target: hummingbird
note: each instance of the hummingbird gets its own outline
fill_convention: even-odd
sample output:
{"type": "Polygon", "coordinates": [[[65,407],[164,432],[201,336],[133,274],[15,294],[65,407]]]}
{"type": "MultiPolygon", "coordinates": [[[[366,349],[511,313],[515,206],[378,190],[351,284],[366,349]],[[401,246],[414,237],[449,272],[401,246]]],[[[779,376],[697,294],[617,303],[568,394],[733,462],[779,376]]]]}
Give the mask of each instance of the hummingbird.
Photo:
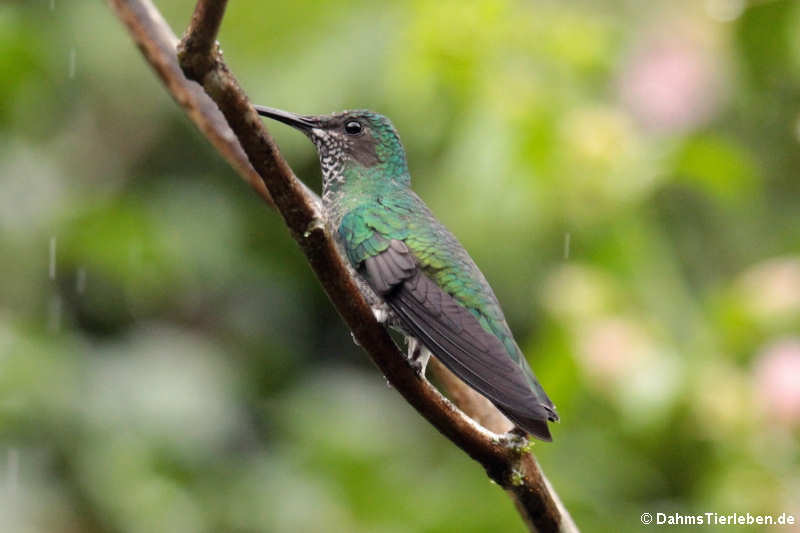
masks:
{"type": "Polygon", "coordinates": [[[538,381],[514,338],[495,295],[484,276],[460,242],[432,213],[423,201],[412,189],[405,151],[395,127],[387,117],[368,110],[353,110],[324,115],[302,115],[263,106],[254,106],[260,115],[282,122],[304,133],[316,146],[322,172],[322,203],[336,240],[357,273],[359,284],[378,321],[401,332],[407,339],[409,360],[422,377],[431,354],[468,385],[487,398],[517,427],[541,440],[552,441],[547,421],[559,421],[555,407],[538,381]]]}

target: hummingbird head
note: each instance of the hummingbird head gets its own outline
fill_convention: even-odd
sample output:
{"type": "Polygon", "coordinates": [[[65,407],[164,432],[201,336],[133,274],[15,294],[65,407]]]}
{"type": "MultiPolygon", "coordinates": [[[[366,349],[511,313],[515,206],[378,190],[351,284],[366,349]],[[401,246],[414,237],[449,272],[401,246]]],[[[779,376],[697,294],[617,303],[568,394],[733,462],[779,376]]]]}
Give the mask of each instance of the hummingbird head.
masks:
{"type": "Polygon", "coordinates": [[[388,118],[374,112],[366,110],[345,111],[328,115],[301,115],[262,106],[254,106],[260,115],[274,119],[296,128],[308,136],[317,148],[323,175],[323,187],[327,188],[331,184],[351,179],[394,180],[402,184],[408,185],[410,181],[404,150],[396,130],[388,118]]]}

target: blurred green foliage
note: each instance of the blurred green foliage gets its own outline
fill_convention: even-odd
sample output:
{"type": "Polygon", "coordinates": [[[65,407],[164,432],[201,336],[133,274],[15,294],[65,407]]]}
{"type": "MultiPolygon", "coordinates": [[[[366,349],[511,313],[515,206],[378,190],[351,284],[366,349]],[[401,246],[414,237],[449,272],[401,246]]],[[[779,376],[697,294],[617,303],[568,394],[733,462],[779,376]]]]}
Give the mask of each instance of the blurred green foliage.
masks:
{"type": "MultiPolygon", "coordinates": [[[[534,447],[544,469],[583,531],[638,531],[641,512],[800,513],[800,92],[800,3],[792,1],[563,2],[519,0],[265,3],[232,1],[220,37],[226,58],[255,102],[311,114],[367,106],[392,117],[406,145],[416,189],[468,248],[494,287],[519,340],[562,414],[553,443],[534,447]]],[[[511,503],[477,466],[428,426],[390,389],[349,337],[275,213],[267,210],[188,123],[103,2],[33,1],[0,3],[0,503],[1,531],[471,532],[523,530],[511,503]]],[[[320,175],[312,146],[298,133],[269,124],[297,173],[317,188],[320,175]]],[[[157,1],[178,34],[190,18],[192,0],[157,1]]]]}

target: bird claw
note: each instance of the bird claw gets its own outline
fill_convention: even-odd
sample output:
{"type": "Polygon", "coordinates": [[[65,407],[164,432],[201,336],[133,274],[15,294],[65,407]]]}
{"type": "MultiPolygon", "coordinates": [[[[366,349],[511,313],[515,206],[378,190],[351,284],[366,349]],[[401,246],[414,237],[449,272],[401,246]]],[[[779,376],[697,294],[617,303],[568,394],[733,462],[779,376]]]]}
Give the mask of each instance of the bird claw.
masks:
{"type": "Polygon", "coordinates": [[[422,361],[418,360],[409,360],[409,364],[413,370],[414,370],[418,377],[423,378],[425,377],[426,365],[422,361]]]}
{"type": "Polygon", "coordinates": [[[381,307],[372,307],[373,313],[377,322],[383,324],[388,320],[389,315],[387,310],[381,307]]]}
{"type": "Polygon", "coordinates": [[[418,340],[412,337],[407,337],[407,344],[408,348],[407,357],[409,364],[415,371],[419,377],[424,378],[427,364],[431,354],[425,347],[420,344],[418,340]]]}

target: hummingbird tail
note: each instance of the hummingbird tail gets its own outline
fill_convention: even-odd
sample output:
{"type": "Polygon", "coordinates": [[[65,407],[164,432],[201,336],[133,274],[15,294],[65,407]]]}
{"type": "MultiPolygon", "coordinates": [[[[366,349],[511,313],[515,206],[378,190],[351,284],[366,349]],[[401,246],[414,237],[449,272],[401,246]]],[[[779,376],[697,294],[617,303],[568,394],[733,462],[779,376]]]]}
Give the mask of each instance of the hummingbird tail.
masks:
{"type": "Polygon", "coordinates": [[[519,427],[531,435],[543,441],[550,442],[553,440],[546,420],[535,418],[522,416],[495,404],[502,413],[510,420],[519,427]]]}

